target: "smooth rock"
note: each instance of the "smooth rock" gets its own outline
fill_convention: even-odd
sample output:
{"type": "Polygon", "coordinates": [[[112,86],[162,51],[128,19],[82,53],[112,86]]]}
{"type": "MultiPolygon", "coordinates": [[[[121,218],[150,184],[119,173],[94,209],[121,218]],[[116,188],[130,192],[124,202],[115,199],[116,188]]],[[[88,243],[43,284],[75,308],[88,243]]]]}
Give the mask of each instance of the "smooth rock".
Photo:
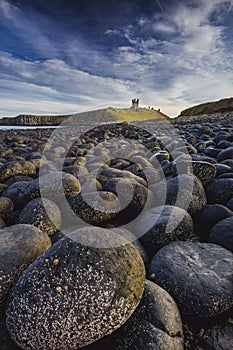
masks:
{"type": "Polygon", "coordinates": [[[193,222],[191,216],[184,210],[178,207],[170,206],[159,206],[161,207],[156,207],[142,213],[142,214],[135,224],[131,229],[136,235],[145,248],[147,252],[150,260],[158,250],[165,245],[173,241],[180,240],[186,240],[192,235],[193,231],[193,222]]]}
{"type": "Polygon", "coordinates": [[[228,147],[230,148],[227,148],[220,152],[217,157],[219,163],[220,162],[221,162],[227,159],[233,159],[233,147],[228,147]]]}
{"type": "Polygon", "coordinates": [[[217,203],[225,205],[227,202],[233,198],[233,178],[228,178],[226,179],[216,179],[207,187],[206,192],[208,204],[213,204],[217,203]]]}
{"type": "Polygon", "coordinates": [[[196,233],[205,239],[208,237],[210,232],[214,225],[218,223],[218,222],[231,216],[233,216],[233,212],[227,208],[227,207],[220,204],[214,204],[210,205],[205,205],[197,215],[194,221],[195,229],[196,233]]]}
{"type": "Polygon", "coordinates": [[[233,214],[232,212],[232,216],[225,219],[217,223],[212,229],[210,233],[209,240],[209,241],[213,243],[218,244],[232,251],[233,253],[233,214]]]}
{"type": "Polygon", "coordinates": [[[201,317],[212,317],[220,314],[229,309],[233,306],[233,295],[232,291],[233,283],[233,253],[219,245],[208,243],[178,242],[172,242],[159,250],[154,257],[151,263],[148,274],[151,280],[158,284],[168,292],[173,297],[179,308],[181,314],[201,317]]]}
{"type": "Polygon", "coordinates": [[[150,188],[154,194],[154,206],[159,206],[165,204],[179,207],[188,211],[191,216],[195,216],[201,209],[206,203],[206,196],[205,191],[201,182],[196,176],[189,174],[182,174],[177,176],[166,181],[162,181],[158,183],[151,185],[150,188]]]}
{"type": "Polygon", "coordinates": [[[232,211],[233,211],[233,198],[228,202],[227,202],[226,206],[232,211]]]}
{"type": "Polygon", "coordinates": [[[48,236],[33,226],[29,225],[15,225],[6,227],[0,230],[0,244],[1,248],[0,255],[0,299],[1,303],[4,297],[8,292],[10,287],[17,279],[22,271],[26,269],[31,263],[47,249],[51,246],[51,242],[48,236]]]}

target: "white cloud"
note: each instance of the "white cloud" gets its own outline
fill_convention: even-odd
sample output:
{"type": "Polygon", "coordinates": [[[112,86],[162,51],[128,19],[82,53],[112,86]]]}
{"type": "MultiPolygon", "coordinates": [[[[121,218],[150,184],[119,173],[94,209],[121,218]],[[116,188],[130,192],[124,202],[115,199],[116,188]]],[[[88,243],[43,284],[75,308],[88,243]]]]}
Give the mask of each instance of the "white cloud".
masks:
{"type": "Polygon", "coordinates": [[[153,25],[153,30],[155,31],[162,32],[168,34],[172,34],[177,32],[177,30],[174,26],[169,23],[163,22],[158,22],[153,25]]]}
{"type": "Polygon", "coordinates": [[[105,35],[121,35],[121,32],[117,29],[109,29],[105,31],[105,35]]]}
{"type": "Polygon", "coordinates": [[[2,19],[4,16],[6,19],[13,20],[14,22],[14,17],[19,13],[19,9],[15,6],[9,3],[8,1],[4,0],[0,0],[0,14],[2,15],[2,19]]]}
{"type": "Polygon", "coordinates": [[[32,108],[31,113],[36,113],[37,110],[46,113],[45,106],[47,106],[48,112],[60,113],[65,111],[65,107],[67,112],[76,112],[86,106],[90,108],[94,106],[109,106],[111,103],[115,105],[116,101],[120,103],[124,102],[128,104],[132,95],[133,83],[119,79],[107,78],[87,73],[71,67],[61,60],[51,60],[30,62],[23,60],[17,59],[8,54],[0,53],[0,71],[5,73],[1,73],[1,87],[0,94],[2,111],[4,105],[5,111],[10,111],[12,105],[16,109],[17,106],[21,106],[25,104],[25,109],[32,108]],[[10,99],[13,102],[7,105],[10,99]],[[58,107],[63,106],[59,112],[58,107]]]}

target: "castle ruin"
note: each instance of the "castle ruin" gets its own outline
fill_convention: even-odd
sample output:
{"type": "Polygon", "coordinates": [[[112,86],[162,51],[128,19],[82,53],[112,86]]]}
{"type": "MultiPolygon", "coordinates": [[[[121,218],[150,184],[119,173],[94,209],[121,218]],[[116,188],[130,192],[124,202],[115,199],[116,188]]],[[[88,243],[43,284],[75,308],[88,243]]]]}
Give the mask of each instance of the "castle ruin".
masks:
{"type": "Polygon", "coordinates": [[[134,112],[138,112],[139,110],[139,99],[132,99],[132,107],[131,107],[134,112]]]}

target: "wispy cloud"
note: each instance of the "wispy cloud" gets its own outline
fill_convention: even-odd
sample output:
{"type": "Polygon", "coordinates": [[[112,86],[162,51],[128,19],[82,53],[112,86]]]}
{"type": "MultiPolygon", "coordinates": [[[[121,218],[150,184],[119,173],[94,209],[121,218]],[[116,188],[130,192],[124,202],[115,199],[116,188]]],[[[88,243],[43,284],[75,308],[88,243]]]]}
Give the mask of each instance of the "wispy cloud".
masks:
{"type": "Polygon", "coordinates": [[[0,94],[2,109],[4,104],[5,111],[10,111],[9,106],[17,103],[17,99],[23,100],[26,108],[33,106],[33,111],[39,110],[46,114],[45,106],[49,110],[55,113],[60,113],[57,107],[63,105],[62,110],[67,107],[67,112],[76,112],[86,106],[92,107],[97,105],[106,106],[117,101],[122,102],[129,101],[133,87],[133,83],[123,80],[103,77],[87,73],[71,67],[64,62],[56,59],[51,60],[30,62],[25,60],[15,58],[8,54],[1,53],[0,64],[1,77],[1,85],[0,94]],[[52,105],[52,110],[48,105],[48,101],[55,101],[52,105]],[[7,105],[3,103],[9,102],[11,98],[11,104],[7,105]],[[46,99],[46,104],[42,101],[46,99]],[[37,102],[32,105],[32,101],[37,102]]]}

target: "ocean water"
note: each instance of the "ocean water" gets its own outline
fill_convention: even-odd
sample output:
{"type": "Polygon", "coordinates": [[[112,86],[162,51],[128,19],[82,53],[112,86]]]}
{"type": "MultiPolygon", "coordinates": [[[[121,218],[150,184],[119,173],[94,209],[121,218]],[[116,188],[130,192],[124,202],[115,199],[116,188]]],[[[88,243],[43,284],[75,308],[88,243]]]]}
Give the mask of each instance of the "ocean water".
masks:
{"type": "Polygon", "coordinates": [[[57,126],[0,126],[0,130],[15,130],[15,129],[19,130],[32,129],[32,130],[35,129],[42,129],[57,128],[57,126]]]}

